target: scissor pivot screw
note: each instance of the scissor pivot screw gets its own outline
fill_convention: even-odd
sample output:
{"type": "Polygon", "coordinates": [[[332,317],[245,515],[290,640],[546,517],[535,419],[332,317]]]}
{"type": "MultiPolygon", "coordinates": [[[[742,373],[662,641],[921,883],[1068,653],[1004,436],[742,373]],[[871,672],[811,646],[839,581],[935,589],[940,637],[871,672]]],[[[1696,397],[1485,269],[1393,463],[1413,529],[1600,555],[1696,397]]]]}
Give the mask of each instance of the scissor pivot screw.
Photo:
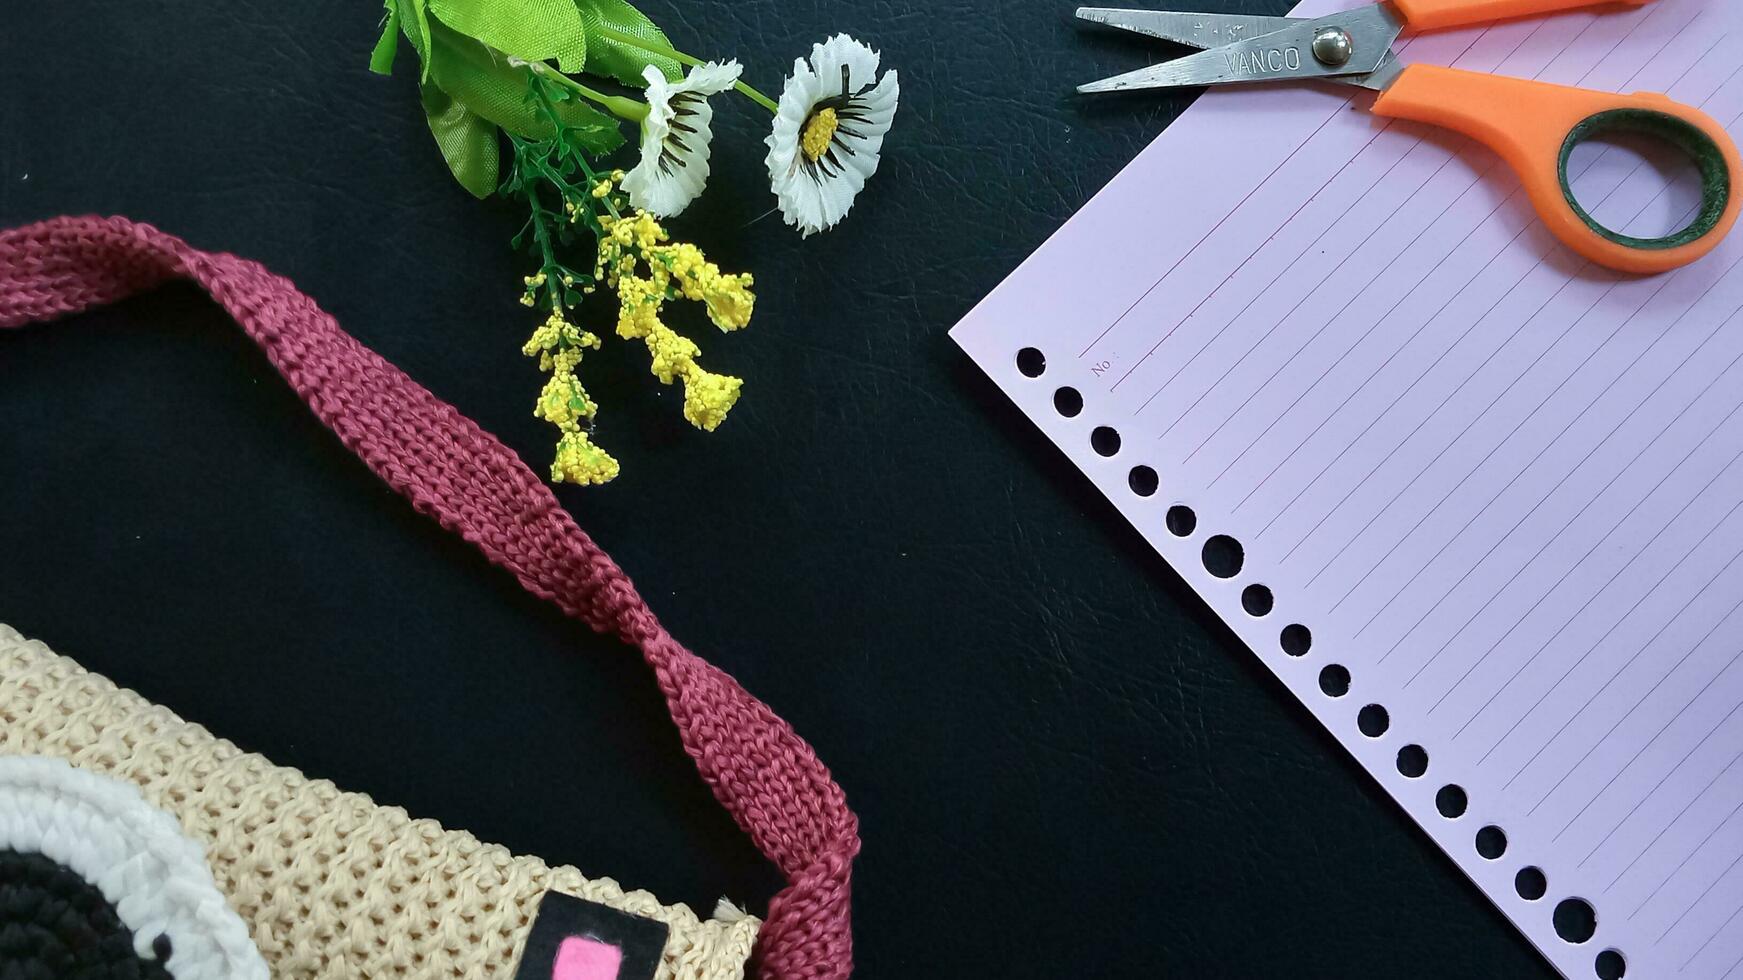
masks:
{"type": "Polygon", "coordinates": [[[1311,49],[1314,56],[1320,63],[1332,67],[1340,67],[1348,63],[1353,55],[1353,41],[1348,31],[1335,27],[1326,27],[1317,32],[1312,41],[1311,49]]]}

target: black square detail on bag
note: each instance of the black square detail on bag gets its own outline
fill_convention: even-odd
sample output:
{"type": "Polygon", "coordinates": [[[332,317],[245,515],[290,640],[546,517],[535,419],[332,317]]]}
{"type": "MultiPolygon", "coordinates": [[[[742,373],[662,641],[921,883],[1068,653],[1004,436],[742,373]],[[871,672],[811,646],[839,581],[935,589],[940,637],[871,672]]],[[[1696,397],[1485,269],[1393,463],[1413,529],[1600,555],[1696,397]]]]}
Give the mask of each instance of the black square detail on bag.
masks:
{"type": "Polygon", "coordinates": [[[653,980],[670,931],[665,923],[636,916],[599,904],[556,892],[547,892],[541,899],[514,980],[653,980]]]}

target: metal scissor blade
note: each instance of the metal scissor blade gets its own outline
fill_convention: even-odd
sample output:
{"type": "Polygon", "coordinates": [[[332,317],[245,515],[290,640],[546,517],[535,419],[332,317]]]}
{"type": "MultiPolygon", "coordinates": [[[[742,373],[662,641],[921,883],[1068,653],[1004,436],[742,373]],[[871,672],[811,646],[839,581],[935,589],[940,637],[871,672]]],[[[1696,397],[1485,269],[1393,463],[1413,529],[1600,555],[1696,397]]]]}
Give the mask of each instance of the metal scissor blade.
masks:
{"type": "Polygon", "coordinates": [[[1077,9],[1076,16],[1081,20],[1202,49],[1213,48],[1249,37],[1267,34],[1289,27],[1297,21],[1287,17],[1195,13],[1091,7],[1077,9]]]}
{"type": "Polygon", "coordinates": [[[1385,63],[1404,24],[1388,5],[1384,3],[1309,20],[1294,20],[1280,30],[1223,44],[1180,59],[1080,86],[1077,91],[1087,93],[1307,79],[1334,79],[1372,74],[1385,63]],[[1347,42],[1347,60],[1329,64],[1315,55],[1315,39],[1327,31],[1342,32],[1347,42]]]}
{"type": "Polygon", "coordinates": [[[1227,84],[1245,82],[1318,78],[1328,73],[1310,57],[1304,63],[1296,47],[1278,46],[1251,50],[1220,47],[1109,78],[1077,86],[1080,93],[1096,93],[1227,84]]]}

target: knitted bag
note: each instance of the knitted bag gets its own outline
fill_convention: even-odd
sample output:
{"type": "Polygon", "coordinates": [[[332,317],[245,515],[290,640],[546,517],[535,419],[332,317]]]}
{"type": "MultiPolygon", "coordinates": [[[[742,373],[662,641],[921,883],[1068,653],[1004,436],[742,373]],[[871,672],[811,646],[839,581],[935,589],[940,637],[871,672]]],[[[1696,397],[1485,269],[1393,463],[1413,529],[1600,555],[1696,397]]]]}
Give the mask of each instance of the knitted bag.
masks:
{"type": "MultiPolygon", "coordinates": [[[[0,759],[0,976],[163,977],[203,977],[197,958],[253,955],[217,920],[239,912],[252,945],[278,978],[521,977],[553,896],[573,896],[666,927],[651,977],[713,980],[741,975],[747,958],[767,980],[839,980],[851,974],[850,871],[860,845],[855,814],[810,746],[766,706],[669,635],[620,569],[559,505],[549,488],[503,444],[343,331],[291,282],[246,259],[197,251],[173,236],[122,218],[57,218],[0,234],[0,328],[16,327],[115,302],[174,278],[192,279],[229,312],[322,421],[388,485],[566,613],[636,648],[655,675],[685,748],[713,793],[788,881],[760,923],[724,904],[710,920],[568,868],[554,868],[283,768],[231,745],[0,626],[0,756],[52,757],[0,759]],[[199,952],[170,948],[175,929],[139,926],[141,904],[114,894],[150,885],[188,915],[212,920],[199,952]],[[102,972],[89,952],[82,973],[8,966],[69,937],[91,950],[109,948],[132,972],[102,972]],[[78,850],[89,869],[43,860],[24,841],[124,838],[130,849],[107,857],[78,850]],[[7,919],[25,895],[79,921],[70,926],[46,912],[7,933],[7,919]],[[223,902],[201,891],[213,883],[223,902]]],[[[542,977],[613,978],[572,938],[540,948],[542,977]]],[[[250,975],[236,966],[209,976],[250,975]]]]}

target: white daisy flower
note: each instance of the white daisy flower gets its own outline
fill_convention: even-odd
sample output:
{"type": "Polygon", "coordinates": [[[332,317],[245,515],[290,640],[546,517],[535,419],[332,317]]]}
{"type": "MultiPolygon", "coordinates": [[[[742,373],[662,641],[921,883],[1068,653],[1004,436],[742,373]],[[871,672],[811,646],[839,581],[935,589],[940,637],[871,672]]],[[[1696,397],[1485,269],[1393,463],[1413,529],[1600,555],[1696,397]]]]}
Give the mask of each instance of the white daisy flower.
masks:
{"type": "Polygon", "coordinates": [[[897,71],[876,79],[879,54],[846,34],[839,34],[815,46],[808,62],[799,58],[781,96],[772,134],[765,140],[770,148],[766,161],[783,216],[789,224],[799,228],[806,237],[835,225],[847,215],[856,197],[877,168],[881,147],[897,106],[899,91],[897,71]]]}
{"type": "Polygon", "coordinates": [[[649,114],[643,122],[639,163],[625,175],[622,185],[634,207],[662,217],[674,217],[683,211],[703,190],[710,171],[712,109],[707,98],[733,88],[743,70],[736,61],[698,65],[681,82],[669,83],[662,72],[651,64],[644,71],[649,114]]]}

